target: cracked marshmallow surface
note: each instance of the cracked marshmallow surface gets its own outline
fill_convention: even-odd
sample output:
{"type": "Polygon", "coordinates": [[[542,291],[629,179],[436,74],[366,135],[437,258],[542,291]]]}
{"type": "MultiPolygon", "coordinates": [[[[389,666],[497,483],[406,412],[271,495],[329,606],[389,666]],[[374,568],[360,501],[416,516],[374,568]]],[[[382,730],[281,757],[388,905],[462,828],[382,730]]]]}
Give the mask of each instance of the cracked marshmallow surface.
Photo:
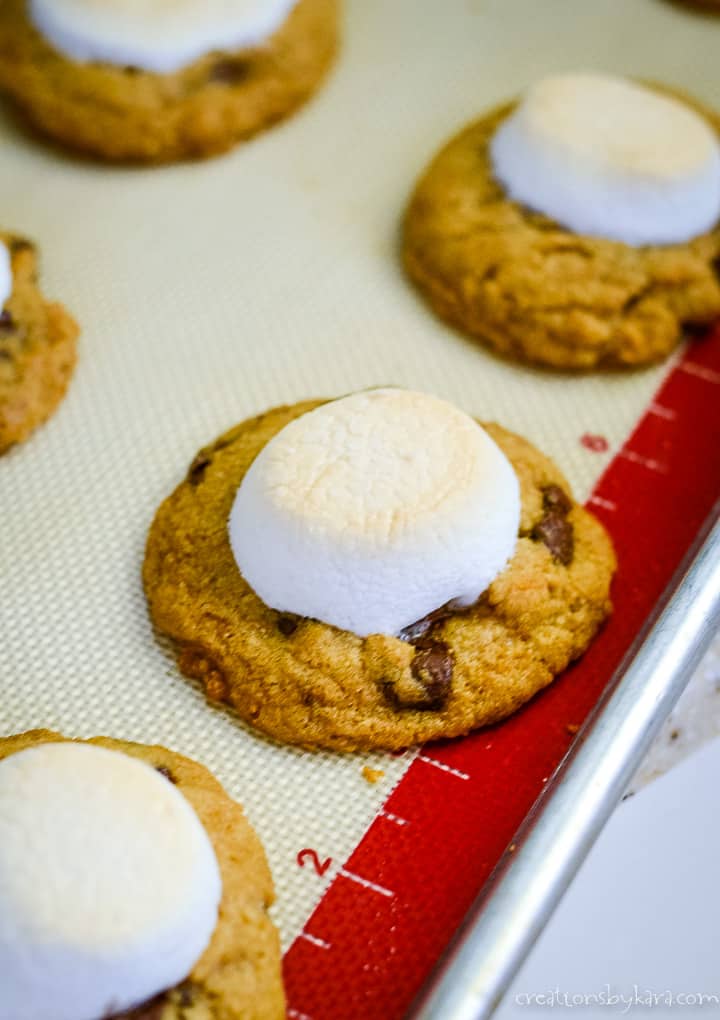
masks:
{"type": "Polygon", "coordinates": [[[710,123],[683,102],[625,79],[590,72],[550,76],[531,86],[512,114],[501,124],[490,145],[495,176],[512,199],[546,215],[577,234],[610,239],[634,246],[684,243],[714,227],[720,217],[720,142],[710,123]]]}
{"type": "Polygon", "coordinates": [[[259,597],[273,609],[313,618],[365,637],[373,633],[394,634],[451,601],[464,606],[474,602],[509,561],[516,545],[520,512],[519,485],[511,464],[485,431],[468,415],[434,396],[389,388],[364,392],[333,401],[294,420],[272,439],[253,462],[237,492],[229,522],[230,541],[240,571],[259,597]]]}
{"type": "Polygon", "coordinates": [[[184,980],[204,951],[216,927],[221,891],[220,873],[212,844],[192,807],[175,786],[151,766],[119,752],[85,744],[49,743],[23,750],[0,761],[0,1020],[100,1020],[138,1005],[184,980]]]}

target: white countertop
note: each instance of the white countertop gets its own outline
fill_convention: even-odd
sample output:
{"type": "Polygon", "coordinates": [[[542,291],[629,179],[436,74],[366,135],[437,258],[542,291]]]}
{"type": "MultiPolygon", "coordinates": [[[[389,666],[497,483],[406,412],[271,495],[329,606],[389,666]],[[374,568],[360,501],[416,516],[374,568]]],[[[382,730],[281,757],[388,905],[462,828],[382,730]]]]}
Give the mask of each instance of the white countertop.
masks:
{"type": "Polygon", "coordinates": [[[496,1020],[573,1015],[586,1020],[603,1020],[615,1016],[676,1020],[682,1017],[708,1018],[720,1016],[720,973],[717,956],[717,919],[720,912],[720,886],[714,880],[720,848],[720,819],[717,790],[720,767],[720,738],[716,738],[620,806],[601,835],[495,1014],[496,1020]]]}
{"type": "Polygon", "coordinates": [[[717,792],[720,773],[720,633],[715,639],[637,773],[623,801],[600,836],[496,1012],[495,1020],[574,1015],[586,1020],[602,1020],[614,1016],[650,1016],[655,1020],[678,1020],[682,1016],[703,1018],[720,1017],[720,972],[717,955],[717,919],[720,914],[720,887],[713,879],[720,854],[720,818],[717,792]]]}
{"type": "Polygon", "coordinates": [[[628,793],[634,793],[658,776],[663,774],[714,737],[720,736],[720,632],[714,640],[673,711],[661,730],[645,760],[630,785],[628,793]]]}

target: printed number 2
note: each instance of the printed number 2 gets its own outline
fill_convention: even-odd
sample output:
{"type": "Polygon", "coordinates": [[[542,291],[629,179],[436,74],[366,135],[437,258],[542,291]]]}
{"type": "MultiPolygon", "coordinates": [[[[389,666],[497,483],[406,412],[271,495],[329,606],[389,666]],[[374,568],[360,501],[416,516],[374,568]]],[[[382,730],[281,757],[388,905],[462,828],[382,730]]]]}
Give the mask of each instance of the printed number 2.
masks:
{"type": "Polygon", "coordinates": [[[311,862],[318,876],[322,877],[332,864],[332,858],[329,857],[321,862],[317,852],[313,849],[308,848],[300,850],[297,856],[297,863],[302,869],[308,861],[311,862]]]}

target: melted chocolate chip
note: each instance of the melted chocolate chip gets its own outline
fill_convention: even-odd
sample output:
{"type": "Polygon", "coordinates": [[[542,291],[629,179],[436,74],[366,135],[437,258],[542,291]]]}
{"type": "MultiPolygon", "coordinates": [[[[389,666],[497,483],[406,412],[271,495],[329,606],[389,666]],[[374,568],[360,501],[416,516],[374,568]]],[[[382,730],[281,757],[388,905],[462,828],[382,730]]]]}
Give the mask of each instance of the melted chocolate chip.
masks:
{"type": "Polygon", "coordinates": [[[544,515],[534,529],[532,533],[532,538],[543,543],[547,547],[554,559],[566,566],[571,565],[574,554],[574,532],[573,525],[567,520],[567,516],[572,508],[572,502],[564,491],[558,485],[550,485],[543,492],[544,515]]]}
{"type": "Polygon", "coordinates": [[[206,469],[211,465],[214,455],[232,445],[242,432],[243,426],[241,425],[230,431],[210,446],[203,449],[198,453],[190,466],[187,476],[187,481],[193,485],[199,484],[203,479],[206,469]]]}
{"type": "Polygon", "coordinates": [[[542,541],[554,558],[565,566],[569,566],[572,562],[574,554],[574,533],[572,525],[566,518],[555,513],[545,515],[533,532],[534,537],[542,541]]]}
{"type": "Polygon", "coordinates": [[[206,469],[211,463],[211,457],[202,450],[194,459],[188,471],[187,480],[191,485],[196,486],[203,480],[206,469]]]}
{"type": "Polygon", "coordinates": [[[20,238],[16,238],[11,240],[8,246],[12,255],[17,254],[23,251],[31,251],[35,249],[35,245],[31,242],[25,239],[20,238]]]}
{"type": "Polygon", "coordinates": [[[106,1020],[162,1020],[162,1014],[167,1001],[167,995],[163,993],[144,1004],[129,1011],[121,1013],[109,1013],[106,1020]]]}
{"type": "Polygon", "coordinates": [[[277,626],[280,632],[285,636],[290,636],[298,629],[298,621],[290,615],[282,615],[278,617],[277,626]]]}
{"type": "Polygon", "coordinates": [[[161,774],[170,782],[174,785],[177,785],[177,779],[169,768],[163,765],[158,765],[160,766],[156,766],[156,770],[161,774]]]}
{"type": "Polygon", "coordinates": [[[425,637],[417,643],[415,656],[410,667],[411,677],[418,683],[414,692],[400,691],[393,683],[385,683],[383,687],[385,695],[395,708],[419,710],[438,710],[443,707],[449,695],[452,681],[453,661],[448,645],[425,637]]]}
{"type": "Polygon", "coordinates": [[[13,332],[15,330],[16,324],[10,312],[6,309],[0,312],[0,336],[13,332]]]}
{"type": "Polygon", "coordinates": [[[547,487],[543,490],[543,504],[546,511],[555,510],[566,516],[572,509],[572,501],[561,487],[553,484],[547,487]]]}
{"type": "Polygon", "coordinates": [[[427,640],[416,644],[416,653],[411,665],[411,673],[423,686],[427,694],[429,708],[440,708],[446,701],[450,691],[453,671],[453,661],[448,647],[445,643],[427,640]]]}
{"type": "Polygon", "coordinates": [[[424,637],[436,623],[448,618],[457,611],[448,603],[424,617],[420,620],[407,626],[399,633],[398,637],[403,640],[409,643],[414,643],[420,638],[424,637]]]}
{"type": "Polygon", "coordinates": [[[186,1008],[192,1006],[195,1000],[194,986],[190,983],[186,983],[179,988],[178,1003],[181,1008],[186,1008]]]}
{"type": "Polygon", "coordinates": [[[209,73],[208,78],[210,82],[227,85],[234,85],[243,82],[248,76],[250,72],[250,66],[247,60],[234,59],[230,58],[222,58],[214,63],[209,73]]]}

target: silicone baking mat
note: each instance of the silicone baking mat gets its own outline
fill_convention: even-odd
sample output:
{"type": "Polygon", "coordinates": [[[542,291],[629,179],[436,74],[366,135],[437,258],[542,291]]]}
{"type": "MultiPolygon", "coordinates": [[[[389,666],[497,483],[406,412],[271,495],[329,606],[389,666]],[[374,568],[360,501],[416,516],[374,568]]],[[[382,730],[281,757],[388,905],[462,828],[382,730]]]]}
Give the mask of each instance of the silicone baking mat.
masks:
{"type": "Polygon", "coordinates": [[[75,159],[24,134],[9,114],[0,113],[0,222],[41,243],[45,291],[65,301],[82,323],[80,364],[66,401],[51,423],[0,462],[0,734],[46,725],[78,737],[101,733],[169,746],[206,763],[245,806],[267,849],[279,892],[275,915],[283,935],[290,1014],[298,1020],[399,1019],[599,694],[709,511],[720,479],[720,335],[695,345],[663,366],[629,375],[556,376],[503,363],[437,323],[404,281],[397,260],[398,222],[409,188],[434,149],[462,123],[547,71],[593,66],[671,81],[712,102],[720,95],[719,25],[656,0],[347,0],[345,42],[336,70],[317,99],[295,118],[225,158],[202,164],[150,170],[106,168],[75,159]],[[390,383],[429,390],[526,435],[558,461],[575,488],[612,530],[620,555],[615,617],[581,663],[508,723],[460,741],[393,756],[308,754],[275,745],[206,703],[198,689],[179,675],[170,652],[149,626],[140,580],[144,541],[155,507],[180,479],[196,450],[230,425],[273,404],[390,383]],[[384,773],[374,785],[361,775],[366,764],[384,773]]]}

